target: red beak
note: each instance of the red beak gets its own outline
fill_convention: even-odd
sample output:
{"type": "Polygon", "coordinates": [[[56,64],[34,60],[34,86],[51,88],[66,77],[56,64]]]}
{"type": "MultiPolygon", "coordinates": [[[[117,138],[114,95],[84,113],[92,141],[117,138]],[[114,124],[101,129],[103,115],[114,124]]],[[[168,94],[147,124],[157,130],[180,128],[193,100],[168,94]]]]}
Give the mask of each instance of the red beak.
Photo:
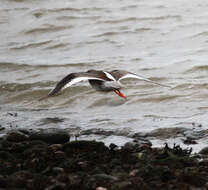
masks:
{"type": "Polygon", "coordinates": [[[118,90],[114,90],[115,93],[121,97],[125,99],[126,99],[126,96],[118,90]]]}

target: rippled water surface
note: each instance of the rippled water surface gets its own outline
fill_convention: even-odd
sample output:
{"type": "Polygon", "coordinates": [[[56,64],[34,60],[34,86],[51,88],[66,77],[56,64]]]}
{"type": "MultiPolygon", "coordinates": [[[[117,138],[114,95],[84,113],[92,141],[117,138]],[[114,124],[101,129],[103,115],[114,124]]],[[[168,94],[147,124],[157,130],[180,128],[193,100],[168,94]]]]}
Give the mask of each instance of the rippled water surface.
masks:
{"type": "MultiPolygon", "coordinates": [[[[72,133],[81,133],[80,138],[97,139],[110,143],[123,144],[139,133],[150,133],[161,128],[186,128],[198,143],[192,147],[197,150],[208,144],[206,140],[208,125],[207,115],[208,109],[207,97],[208,93],[208,53],[208,2],[204,0],[194,0],[190,1],[184,0],[167,1],[157,0],[116,0],[111,2],[86,0],[64,0],[60,1],[50,0],[43,1],[19,0],[6,0],[0,2],[0,106],[1,126],[7,129],[16,127],[37,128],[56,127],[65,128],[72,133]],[[38,100],[47,94],[60,79],[71,72],[86,71],[90,69],[110,70],[117,69],[124,69],[141,75],[160,83],[171,85],[171,89],[165,88],[135,80],[127,80],[123,81],[126,87],[122,91],[127,97],[127,102],[113,93],[101,93],[91,89],[87,82],[78,84],[63,91],[60,95],[40,101],[38,100]],[[196,134],[201,134],[198,138],[196,134]]],[[[171,137],[171,131],[169,137],[159,136],[151,137],[154,145],[170,142],[182,143],[183,138],[187,137],[184,131],[171,137]]]]}

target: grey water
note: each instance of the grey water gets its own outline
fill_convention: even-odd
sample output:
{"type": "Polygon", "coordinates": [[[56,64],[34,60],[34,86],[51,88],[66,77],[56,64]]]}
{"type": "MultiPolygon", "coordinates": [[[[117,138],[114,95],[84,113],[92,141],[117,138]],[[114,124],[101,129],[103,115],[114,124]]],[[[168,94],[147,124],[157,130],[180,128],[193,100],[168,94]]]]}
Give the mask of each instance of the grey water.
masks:
{"type": "Polygon", "coordinates": [[[80,139],[94,139],[103,141],[107,144],[114,143],[121,145],[131,140],[135,134],[145,135],[160,131],[160,136],[149,135],[154,146],[160,146],[165,142],[183,144],[183,140],[188,137],[196,140],[198,144],[188,146],[197,151],[208,144],[207,138],[208,124],[207,116],[208,110],[207,98],[208,94],[208,10],[208,2],[204,0],[194,0],[190,1],[184,0],[167,1],[157,0],[116,0],[111,2],[86,0],[64,0],[60,1],[50,0],[45,1],[17,0],[6,0],[0,2],[0,124],[4,129],[1,133],[10,128],[51,128],[56,127],[65,129],[74,134],[80,134],[80,139]],[[136,80],[126,80],[122,81],[125,87],[122,91],[128,98],[124,100],[113,93],[103,93],[97,92],[90,87],[87,82],[82,82],[67,89],[57,96],[39,101],[41,97],[45,96],[55,85],[58,81],[71,72],[86,71],[90,69],[107,70],[124,69],[141,75],[157,82],[171,86],[171,89],[162,87],[136,80]],[[173,135],[171,129],[180,130],[173,135]]]}

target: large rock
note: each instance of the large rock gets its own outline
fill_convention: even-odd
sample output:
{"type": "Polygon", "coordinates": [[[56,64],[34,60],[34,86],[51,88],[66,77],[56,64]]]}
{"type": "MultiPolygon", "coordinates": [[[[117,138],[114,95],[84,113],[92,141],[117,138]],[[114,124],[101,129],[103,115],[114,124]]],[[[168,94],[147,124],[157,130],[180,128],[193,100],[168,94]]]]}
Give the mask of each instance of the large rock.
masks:
{"type": "Polygon", "coordinates": [[[21,132],[22,131],[15,130],[13,130],[9,132],[6,137],[7,140],[13,142],[20,142],[25,141],[29,139],[29,136],[28,135],[21,132]]]}
{"type": "Polygon", "coordinates": [[[102,153],[108,151],[108,149],[103,142],[90,141],[86,141],[82,140],[84,141],[74,141],[64,144],[63,149],[68,155],[80,153],[78,152],[82,151],[86,153],[89,152],[92,154],[95,152],[98,153],[102,153]]]}
{"type": "Polygon", "coordinates": [[[208,155],[208,147],[205,147],[203,148],[199,151],[199,154],[208,155]]]}
{"type": "Polygon", "coordinates": [[[59,129],[49,129],[45,130],[36,132],[32,132],[29,138],[31,139],[29,140],[40,140],[50,144],[63,144],[69,141],[70,140],[70,136],[65,130],[59,129]]]}
{"type": "Polygon", "coordinates": [[[69,141],[70,137],[70,136],[65,130],[61,129],[54,129],[36,130],[25,130],[19,129],[21,130],[13,130],[9,132],[8,133],[5,137],[7,141],[13,142],[17,142],[16,143],[25,141],[30,140],[38,140],[43,141],[50,144],[63,144],[69,141]]]}

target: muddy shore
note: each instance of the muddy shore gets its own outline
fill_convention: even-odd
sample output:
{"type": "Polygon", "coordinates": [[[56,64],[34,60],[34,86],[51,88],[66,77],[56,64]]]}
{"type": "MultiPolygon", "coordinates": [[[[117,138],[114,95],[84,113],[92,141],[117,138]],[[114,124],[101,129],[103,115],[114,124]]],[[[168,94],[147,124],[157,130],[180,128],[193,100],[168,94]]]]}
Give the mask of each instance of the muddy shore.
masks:
{"type": "Polygon", "coordinates": [[[101,142],[91,141],[70,141],[70,136],[66,133],[60,130],[47,132],[34,132],[23,130],[11,130],[7,135],[0,139],[0,190],[4,189],[59,190],[124,190],[134,190],[143,189],[152,190],[159,189],[204,190],[208,188],[208,161],[205,155],[207,154],[206,149],[199,154],[192,154],[191,149],[183,149],[179,146],[170,147],[166,145],[162,148],[152,148],[150,143],[130,142],[121,147],[112,144],[108,147],[101,142]]]}

